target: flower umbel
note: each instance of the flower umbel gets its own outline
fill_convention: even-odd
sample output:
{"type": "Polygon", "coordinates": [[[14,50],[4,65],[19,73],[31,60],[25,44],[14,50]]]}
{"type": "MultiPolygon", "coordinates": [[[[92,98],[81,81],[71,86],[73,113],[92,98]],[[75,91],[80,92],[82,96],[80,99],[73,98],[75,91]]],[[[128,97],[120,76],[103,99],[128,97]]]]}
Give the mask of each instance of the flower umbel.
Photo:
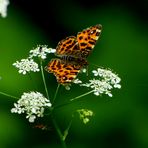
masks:
{"type": "Polygon", "coordinates": [[[0,13],[3,18],[7,16],[7,7],[9,3],[9,0],[0,0],[0,13]]]}
{"type": "Polygon", "coordinates": [[[121,88],[121,85],[119,84],[121,80],[118,76],[111,71],[109,70],[98,68],[97,70],[93,70],[92,73],[93,73],[95,78],[94,77],[91,81],[90,79],[89,82],[90,83],[80,84],[80,86],[90,87],[89,88],[93,89],[94,93],[94,95],[99,96],[99,95],[104,93],[105,94],[106,94],[111,97],[112,97],[111,91],[110,90],[114,88],[121,88]]]}
{"type": "Polygon", "coordinates": [[[84,124],[88,123],[90,119],[88,118],[92,116],[93,116],[93,112],[91,110],[85,109],[80,109],[76,111],[79,113],[80,118],[83,122],[84,124]]]}
{"type": "Polygon", "coordinates": [[[110,70],[109,70],[98,68],[97,70],[93,70],[92,72],[94,75],[95,76],[99,76],[103,78],[101,79],[103,79],[107,82],[111,82],[109,83],[115,87],[113,88],[121,88],[121,85],[119,84],[121,80],[119,77],[110,70]]]}
{"type": "Polygon", "coordinates": [[[26,116],[27,119],[28,117],[29,122],[35,122],[33,121],[37,118],[35,117],[43,117],[44,115],[43,116],[45,108],[46,107],[51,107],[51,105],[50,101],[41,94],[42,93],[36,92],[31,92],[29,93],[23,93],[23,94],[19,100],[18,99],[17,103],[14,103],[14,107],[16,108],[12,108],[11,111],[13,113],[17,113],[19,114],[24,113],[28,114],[26,116]]]}
{"type": "Polygon", "coordinates": [[[40,71],[39,70],[38,65],[37,63],[32,60],[34,59],[23,59],[19,62],[20,61],[16,61],[16,63],[13,63],[13,67],[14,66],[19,69],[19,73],[21,73],[25,75],[26,73],[31,71],[36,72],[40,71]]]}
{"type": "Polygon", "coordinates": [[[36,57],[40,57],[42,59],[46,59],[47,54],[50,53],[55,53],[56,51],[56,50],[51,48],[47,48],[47,45],[38,45],[40,46],[36,46],[38,47],[32,50],[30,50],[30,53],[29,58],[36,57]]]}

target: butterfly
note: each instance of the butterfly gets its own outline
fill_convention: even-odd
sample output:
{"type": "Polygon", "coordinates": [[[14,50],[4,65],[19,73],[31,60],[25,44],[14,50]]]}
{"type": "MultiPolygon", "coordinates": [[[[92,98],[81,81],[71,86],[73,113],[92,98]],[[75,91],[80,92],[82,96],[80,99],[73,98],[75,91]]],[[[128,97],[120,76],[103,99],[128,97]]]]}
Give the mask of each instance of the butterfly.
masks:
{"type": "Polygon", "coordinates": [[[71,83],[76,77],[80,71],[82,69],[88,65],[88,63],[86,59],[92,51],[96,43],[100,36],[102,28],[102,25],[98,24],[97,25],[89,27],[90,28],[85,29],[82,31],[77,33],[77,36],[71,36],[67,37],[59,42],[56,48],[56,52],[55,55],[59,58],[52,59],[44,69],[50,73],[53,73],[56,77],[58,83],[63,85],[67,85],[71,83]]]}

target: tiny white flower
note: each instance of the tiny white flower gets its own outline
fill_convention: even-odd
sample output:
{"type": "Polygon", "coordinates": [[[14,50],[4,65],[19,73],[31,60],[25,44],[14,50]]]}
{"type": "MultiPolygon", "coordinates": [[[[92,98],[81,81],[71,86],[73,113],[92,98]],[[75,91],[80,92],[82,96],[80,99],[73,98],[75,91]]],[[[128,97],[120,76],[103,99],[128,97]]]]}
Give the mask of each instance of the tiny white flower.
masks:
{"type": "Polygon", "coordinates": [[[68,90],[70,90],[70,86],[72,85],[65,85],[65,89],[68,90]]]}
{"type": "Polygon", "coordinates": [[[9,0],[0,0],[0,13],[3,18],[7,16],[7,7],[9,3],[9,0]]]}
{"type": "Polygon", "coordinates": [[[12,113],[16,113],[21,114],[22,112],[22,110],[19,104],[14,103],[14,107],[16,108],[12,108],[11,111],[12,113]]]}
{"type": "Polygon", "coordinates": [[[114,88],[116,88],[120,89],[121,87],[121,85],[120,84],[116,84],[115,83],[114,88]]]}
{"type": "Polygon", "coordinates": [[[94,91],[94,95],[99,96],[99,94],[100,96],[99,91],[94,91]]]}
{"type": "Polygon", "coordinates": [[[38,47],[32,50],[30,50],[30,53],[29,58],[36,57],[40,57],[42,59],[46,59],[47,54],[50,53],[55,53],[56,51],[56,50],[51,48],[47,48],[47,45],[38,45],[40,46],[36,46],[38,47]]]}
{"type": "Polygon", "coordinates": [[[110,97],[114,96],[109,92],[106,92],[106,94],[110,97]]]}
{"type": "Polygon", "coordinates": [[[36,109],[34,108],[32,108],[31,111],[32,113],[36,113],[36,109]]]}
{"type": "Polygon", "coordinates": [[[81,84],[83,82],[77,78],[78,79],[74,79],[73,82],[73,83],[77,84],[81,84]]]}
{"type": "Polygon", "coordinates": [[[26,113],[26,118],[28,118],[29,122],[34,122],[34,120],[38,117],[43,117],[44,115],[45,106],[46,107],[51,107],[51,105],[50,101],[41,94],[42,93],[36,92],[31,92],[29,93],[23,93],[23,94],[19,100],[18,99],[17,103],[14,103],[14,108],[11,109],[12,114],[13,113],[19,113],[17,114],[26,113]]]}
{"type": "Polygon", "coordinates": [[[85,68],[81,69],[82,74],[83,73],[86,73],[87,69],[86,71],[86,68],[85,68]]]}
{"type": "Polygon", "coordinates": [[[28,119],[30,123],[33,123],[35,121],[36,117],[35,115],[32,115],[25,118],[30,118],[28,119]]]}
{"type": "Polygon", "coordinates": [[[32,71],[33,72],[38,72],[39,71],[38,64],[37,63],[32,60],[34,59],[23,59],[19,62],[20,61],[15,61],[17,62],[13,63],[13,67],[14,66],[20,70],[18,72],[23,74],[24,75],[28,72],[32,71]]]}
{"type": "Polygon", "coordinates": [[[98,76],[98,72],[95,70],[94,70],[91,72],[95,75],[93,76],[98,76]]]}

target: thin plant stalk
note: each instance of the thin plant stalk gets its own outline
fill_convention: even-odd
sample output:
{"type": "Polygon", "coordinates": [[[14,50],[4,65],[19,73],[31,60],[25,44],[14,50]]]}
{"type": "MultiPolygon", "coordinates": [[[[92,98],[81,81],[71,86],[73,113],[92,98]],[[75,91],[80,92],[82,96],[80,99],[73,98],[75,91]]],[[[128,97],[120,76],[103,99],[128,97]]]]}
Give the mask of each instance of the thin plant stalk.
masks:
{"type": "MultiPolygon", "coordinates": [[[[63,138],[63,136],[59,127],[58,126],[58,125],[56,121],[53,117],[52,112],[51,113],[52,121],[56,130],[61,142],[63,148],[67,148],[67,147],[63,138]]],[[[44,86],[46,93],[48,100],[49,98],[49,96],[46,83],[43,70],[42,61],[41,59],[40,64],[41,72],[44,85],[44,86]]],[[[54,101],[56,97],[58,92],[59,86],[59,84],[55,93],[54,99],[54,101]]]]}
{"type": "Polygon", "coordinates": [[[75,97],[71,99],[70,100],[70,101],[74,101],[80,98],[90,94],[95,91],[92,90],[79,96],[75,97]]]}
{"type": "Polygon", "coordinates": [[[55,119],[52,117],[52,121],[56,130],[61,142],[63,148],[67,148],[65,141],[65,139],[64,139],[59,127],[55,119]]]}
{"type": "Polygon", "coordinates": [[[55,94],[53,99],[52,104],[54,104],[54,102],[57,96],[59,90],[60,84],[57,85],[59,86],[57,86],[55,94]]]}
{"type": "Polygon", "coordinates": [[[10,95],[6,93],[2,92],[0,92],[0,94],[1,94],[8,97],[12,98],[19,99],[18,97],[10,95]]]}
{"type": "Polygon", "coordinates": [[[79,99],[90,94],[94,92],[93,90],[92,90],[88,92],[78,96],[71,99],[70,98],[70,102],[67,102],[60,105],[55,106],[54,109],[60,108],[66,105],[72,104],[73,103],[77,101],[79,101],[79,99]]]}
{"type": "Polygon", "coordinates": [[[64,140],[65,140],[69,132],[69,130],[72,124],[73,119],[71,119],[71,120],[68,125],[68,126],[64,132],[63,139],[64,140]]]}
{"type": "Polygon", "coordinates": [[[49,98],[49,96],[46,83],[45,79],[44,74],[42,63],[42,60],[40,60],[40,66],[42,77],[42,78],[44,85],[45,90],[48,100],[49,98]]]}

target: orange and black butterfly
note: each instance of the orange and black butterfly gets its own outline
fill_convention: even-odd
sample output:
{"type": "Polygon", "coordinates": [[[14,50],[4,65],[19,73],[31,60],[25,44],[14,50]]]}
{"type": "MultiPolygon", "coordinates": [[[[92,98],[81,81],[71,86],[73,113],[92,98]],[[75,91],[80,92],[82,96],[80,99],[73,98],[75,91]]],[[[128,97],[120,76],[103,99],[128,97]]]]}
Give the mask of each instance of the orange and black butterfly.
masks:
{"type": "Polygon", "coordinates": [[[56,56],[60,58],[58,58],[52,59],[45,68],[48,72],[52,73],[56,76],[57,82],[63,85],[65,85],[69,84],[74,80],[81,69],[85,67],[88,63],[86,59],[92,51],[96,43],[96,42],[99,38],[101,33],[102,27],[99,23],[98,25],[92,26],[78,33],[76,37],[74,36],[70,36],[64,39],[59,42],[56,48],[56,56]]]}

